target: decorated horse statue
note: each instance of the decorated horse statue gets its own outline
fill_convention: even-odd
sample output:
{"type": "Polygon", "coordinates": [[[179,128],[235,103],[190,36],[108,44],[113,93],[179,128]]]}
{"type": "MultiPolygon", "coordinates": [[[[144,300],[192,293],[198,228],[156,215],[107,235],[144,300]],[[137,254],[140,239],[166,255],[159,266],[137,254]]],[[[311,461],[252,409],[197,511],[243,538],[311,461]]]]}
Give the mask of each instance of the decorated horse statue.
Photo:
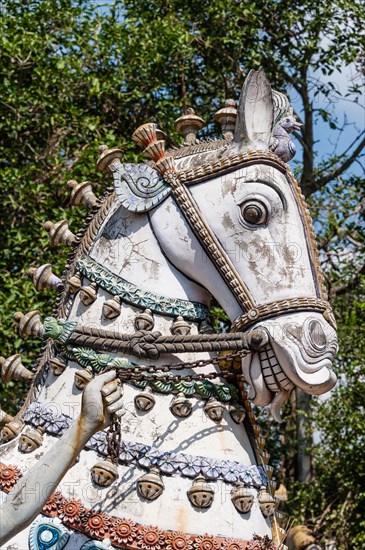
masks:
{"type": "Polygon", "coordinates": [[[3,413],[0,479],[3,503],[2,541],[4,549],[60,550],[123,549],[134,550],[240,550],[282,548],[285,534],[278,511],[265,442],[250,404],[269,406],[275,419],[280,420],[280,408],[295,387],[314,395],[329,391],[337,380],[331,368],[337,348],[335,324],[323,283],[310,216],[300,190],[286,163],[296,151],[289,133],[298,126],[285,96],[272,90],[262,70],[250,72],[244,84],[237,109],[231,100],[213,117],[222,125],[222,139],[202,142],[195,136],[205,123],[190,108],[174,124],[185,137],[183,146],[166,151],[164,133],[153,123],[143,124],[131,138],[144,148],[145,164],[123,164],[121,150],[101,146],[98,169],[111,175],[113,186],[97,199],[89,182],[70,181],[71,203],[91,208],[83,228],[74,236],[65,221],[44,223],[52,244],[69,243],[71,250],[62,279],[53,273],[50,264],[28,270],[37,291],[50,286],[59,291],[54,316],[42,319],[38,311],[15,314],[21,336],[38,336],[45,343],[34,373],[22,366],[20,354],[2,360],[2,379],[28,380],[32,384],[24,404],[15,419],[3,413]],[[220,333],[213,330],[209,307],[213,296],[232,321],[230,332],[220,333]]]}

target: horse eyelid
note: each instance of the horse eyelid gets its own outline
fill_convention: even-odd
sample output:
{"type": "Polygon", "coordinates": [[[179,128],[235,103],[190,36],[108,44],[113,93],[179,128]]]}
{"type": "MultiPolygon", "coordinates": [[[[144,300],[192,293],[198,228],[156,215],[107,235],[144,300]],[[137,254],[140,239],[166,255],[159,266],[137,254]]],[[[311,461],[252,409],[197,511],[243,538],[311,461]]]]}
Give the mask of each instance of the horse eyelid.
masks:
{"type": "Polygon", "coordinates": [[[285,196],[280,188],[275,184],[262,179],[256,179],[255,181],[249,180],[244,181],[243,183],[261,183],[273,189],[278,195],[282,203],[284,211],[286,212],[288,208],[287,201],[285,196]]]}

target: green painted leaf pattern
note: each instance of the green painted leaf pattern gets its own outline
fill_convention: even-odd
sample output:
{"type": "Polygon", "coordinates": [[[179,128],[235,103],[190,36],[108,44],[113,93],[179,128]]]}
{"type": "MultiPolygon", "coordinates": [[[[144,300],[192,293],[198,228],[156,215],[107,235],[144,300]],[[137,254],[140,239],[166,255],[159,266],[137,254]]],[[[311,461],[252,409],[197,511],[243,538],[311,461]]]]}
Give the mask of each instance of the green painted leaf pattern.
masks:
{"type": "Polygon", "coordinates": [[[86,367],[90,365],[92,360],[94,357],[95,353],[94,351],[87,348],[72,348],[72,353],[76,360],[82,367],[86,367]]]}
{"type": "Polygon", "coordinates": [[[113,361],[113,357],[108,354],[95,354],[93,358],[91,359],[90,364],[95,371],[99,372],[108,368],[112,362],[113,361]]]}
{"type": "Polygon", "coordinates": [[[113,357],[112,362],[113,367],[120,368],[125,369],[123,368],[128,368],[132,366],[132,363],[126,359],[124,358],[114,358],[113,357]]]}
{"type": "Polygon", "coordinates": [[[170,382],[161,379],[159,380],[153,381],[151,385],[152,385],[153,389],[161,393],[169,393],[173,391],[174,389],[174,385],[170,382]]]}
{"type": "Polygon", "coordinates": [[[203,381],[199,381],[195,383],[195,386],[196,392],[199,396],[203,398],[207,398],[214,397],[216,394],[215,389],[215,385],[211,382],[207,380],[203,381]]]}
{"type": "Polygon", "coordinates": [[[220,400],[224,402],[230,401],[231,397],[231,391],[230,387],[226,384],[222,384],[218,383],[217,385],[216,383],[216,393],[220,400]]]}
{"type": "Polygon", "coordinates": [[[146,380],[135,380],[134,382],[133,380],[133,385],[138,388],[142,389],[146,388],[149,384],[150,383],[146,380]]]}
{"type": "Polygon", "coordinates": [[[176,391],[184,393],[184,395],[193,395],[195,392],[195,385],[193,381],[181,380],[175,384],[175,387],[176,391]]]}

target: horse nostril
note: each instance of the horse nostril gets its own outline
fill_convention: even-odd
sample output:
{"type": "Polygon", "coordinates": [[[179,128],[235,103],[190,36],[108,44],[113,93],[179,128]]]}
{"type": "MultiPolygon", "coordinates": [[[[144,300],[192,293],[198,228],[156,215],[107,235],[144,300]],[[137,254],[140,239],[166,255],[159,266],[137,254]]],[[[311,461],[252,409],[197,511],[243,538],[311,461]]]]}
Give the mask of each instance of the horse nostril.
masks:
{"type": "Polygon", "coordinates": [[[318,350],[324,350],[327,345],[327,339],[322,326],[320,322],[316,320],[310,320],[308,328],[308,332],[309,340],[313,347],[318,350]]]}

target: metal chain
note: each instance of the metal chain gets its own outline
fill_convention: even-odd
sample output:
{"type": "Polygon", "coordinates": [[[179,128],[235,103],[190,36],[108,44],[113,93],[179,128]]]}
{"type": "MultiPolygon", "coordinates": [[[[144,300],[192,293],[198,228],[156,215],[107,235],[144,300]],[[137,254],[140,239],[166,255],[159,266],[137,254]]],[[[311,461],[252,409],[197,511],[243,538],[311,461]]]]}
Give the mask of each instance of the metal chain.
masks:
{"type": "Polygon", "coordinates": [[[119,416],[113,415],[112,419],[112,423],[107,433],[107,449],[108,455],[111,461],[114,465],[118,465],[120,451],[121,439],[121,422],[119,416]]]}
{"type": "MultiPolygon", "coordinates": [[[[216,356],[216,357],[203,360],[198,360],[190,362],[183,362],[174,364],[154,365],[149,365],[145,366],[139,365],[134,365],[131,367],[118,369],[118,377],[124,380],[125,375],[132,376],[140,373],[144,375],[149,374],[153,374],[158,371],[161,373],[169,373],[173,370],[178,370],[200,368],[209,365],[217,365],[225,361],[232,361],[236,358],[242,358],[248,355],[250,352],[246,350],[240,350],[242,351],[235,352],[222,356],[216,356]]],[[[231,375],[231,371],[224,371],[224,376],[231,375]]],[[[223,372],[219,373],[213,373],[217,376],[223,375],[223,372]]],[[[110,369],[114,369],[116,367],[111,365],[110,369]]],[[[183,374],[180,379],[183,379],[183,374]]],[[[186,376],[193,376],[191,375],[184,375],[186,376]]]]}

